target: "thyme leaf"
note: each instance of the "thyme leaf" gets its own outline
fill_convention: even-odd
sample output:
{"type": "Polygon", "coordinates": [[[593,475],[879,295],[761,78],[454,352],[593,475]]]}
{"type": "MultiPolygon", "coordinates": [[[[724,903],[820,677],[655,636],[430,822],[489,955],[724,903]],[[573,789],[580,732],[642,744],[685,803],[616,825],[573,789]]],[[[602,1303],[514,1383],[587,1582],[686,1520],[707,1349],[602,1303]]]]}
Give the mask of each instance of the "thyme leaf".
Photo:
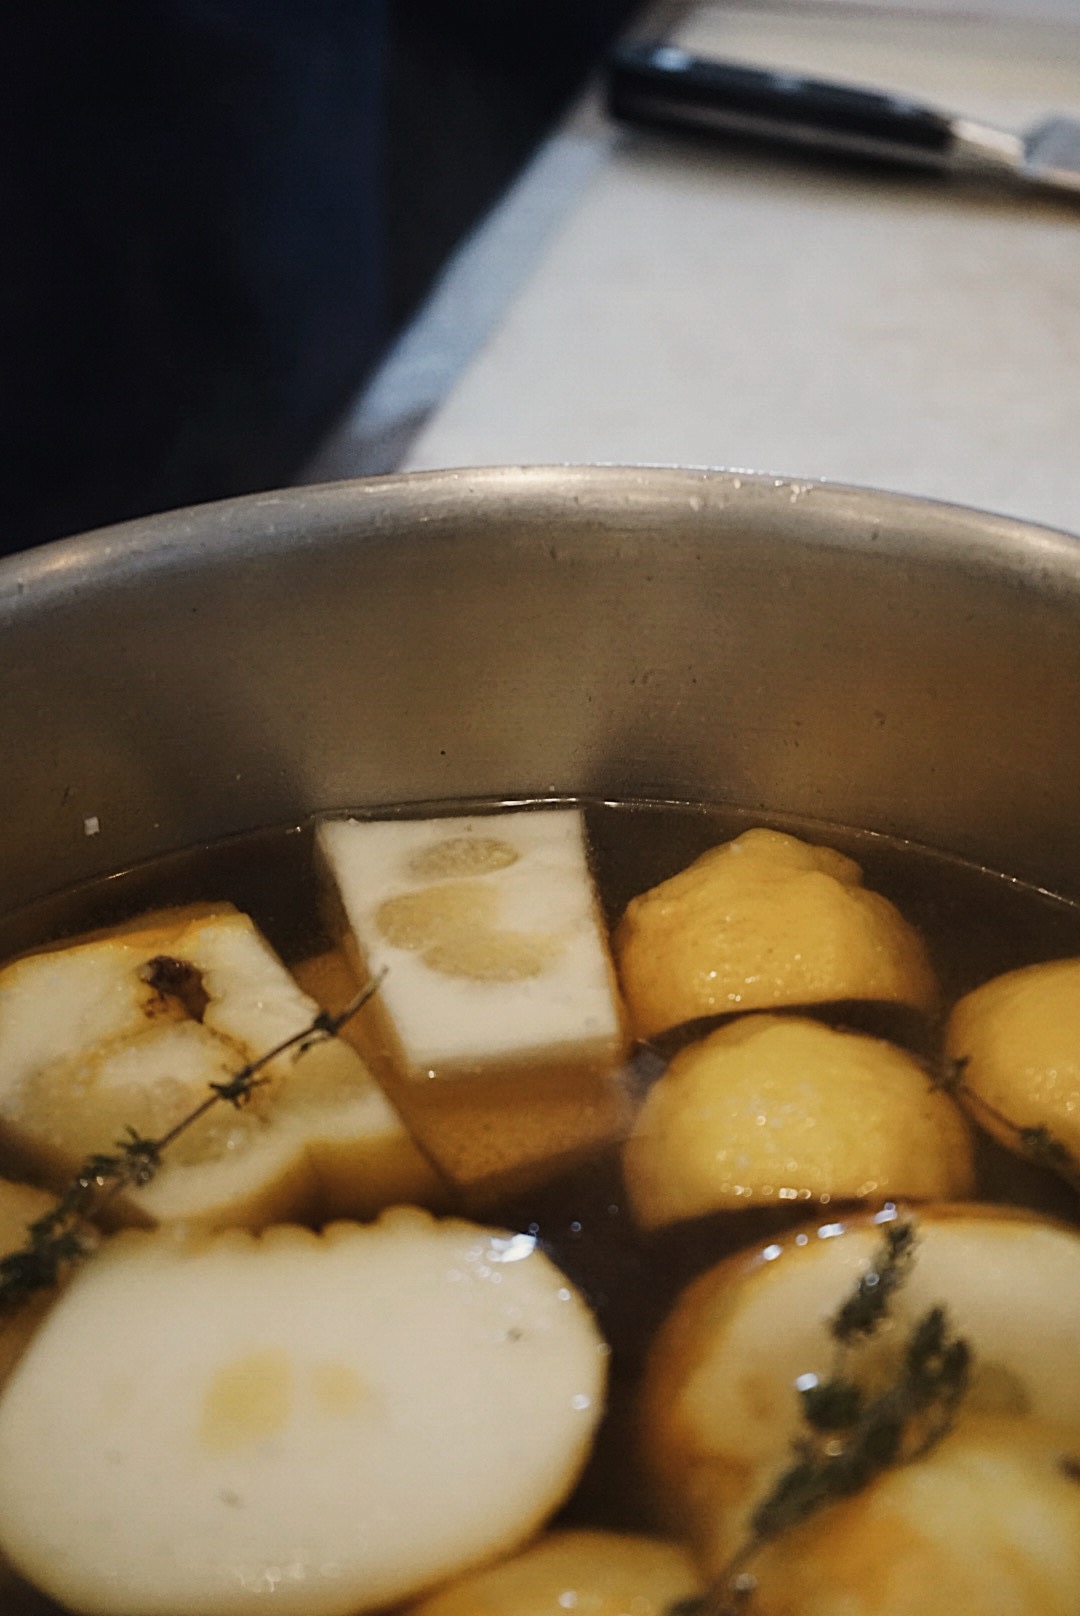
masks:
{"type": "Polygon", "coordinates": [[[751,1602],[757,1583],[748,1567],[763,1546],[808,1520],[825,1506],[856,1494],[890,1468],[915,1461],[931,1451],[951,1427],[970,1380],[971,1352],[967,1342],[953,1334],[944,1306],[933,1306],[917,1320],[907,1339],[892,1380],[881,1389],[868,1389],[851,1372],[852,1350],[867,1342],[888,1318],[891,1302],[910,1274],[916,1250],[916,1232],[910,1220],[900,1219],[886,1227],[882,1244],[852,1292],[828,1323],[836,1351],[833,1374],[822,1382],[813,1376],[800,1377],[799,1396],[803,1427],[792,1442],[790,1462],[750,1516],[747,1537],[709,1591],[670,1609],[667,1616],[739,1616],[751,1602]]]}
{"type": "Polygon", "coordinates": [[[1015,1149],[1034,1165],[1052,1172],[1080,1195],[1080,1160],[1066,1144],[1045,1124],[1025,1125],[1018,1123],[981,1095],[967,1083],[965,1073],[968,1062],[965,1057],[946,1062],[940,1069],[928,1071],[928,1077],[932,1088],[946,1093],[962,1107],[976,1124],[985,1127],[987,1119],[1012,1139],[1015,1149]]]}
{"type": "Polygon", "coordinates": [[[378,990],[383,974],[368,982],[338,1014],[321,1011],[303,1028],[256,1058],[226,1081],[209,1084],[206,1096],[159,1137],[146,1137],[129,1127],[112,1151],[89,1154],[58,1199],[55,1206],[28,1226],[25,1246],[0,1258],[0,1314],[12,1311],[36,1293],[55,1284],[72,1265],[88,1256],[96,1247],[99,1237],[90,1220],[126,1189],[146,1186],[160,1169],[167,1148],[215,1106],[224,1103],[240,1107],[249,1101],[255,1089],[270,1081],[263,1070],[280,1056],[294,1050],[297,1060],[316,1043],[335,1036],[378,990]]]}
{"type": "Polygon", "coordinates": [[[915,1252],[915,1231],[912,1222],[898,1220],[885,1226],[883,1243],[867,1270],[859,1279],[852,1294],[840,1307],[830,1323],[830,1333],[839,1346],[848,1346],[858,1339],[869,1339],[886,1319],[893,1296],[905,1282],[909,1274],[915,1252]]]}
{"type": "Polygon", "coordinates": [[[1064,1178],[1076,1187],[1080,1178],[1080,1166],[1067,1146],[1044,1125],[1017,1127],[1017,1132],[1022,1150],[1034,1163],[1048,1168],[1064,1178]]]}
{"type": "Polygon", "coordinates": [[[864,1393],[857,1383],[837,1374],[824,1383],[816,1381],[799,1388],[803,1417],[815,1432],[833,1432],[853,1428],[862,1416],[864,1405],[864,1393]]]}

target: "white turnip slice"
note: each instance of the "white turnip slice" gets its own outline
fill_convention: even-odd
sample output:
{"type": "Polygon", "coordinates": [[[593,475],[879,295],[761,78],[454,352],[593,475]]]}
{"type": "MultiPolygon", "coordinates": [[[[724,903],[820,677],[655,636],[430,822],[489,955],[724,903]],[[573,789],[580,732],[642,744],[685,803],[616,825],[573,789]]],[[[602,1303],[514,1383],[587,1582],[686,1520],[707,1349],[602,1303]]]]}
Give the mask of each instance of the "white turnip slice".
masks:
{"type": "Polygon", "coordinates": [[[272,1610],[282,1616],[343,1616],[381,1607],[518,1546],[558,1507],[575,1482],[602,1408],[606,1351],[585,1305],[531,1239],[398,1208],[373,1225],[337,1224],[320,1235],[291,1226],[190,1237],[133,1231],[121,1235],[87,1265],[54,1309],[0,1401],[0,1545],[26,1578],[76,1611],[115,1616],[223,1616],[272,1610]]]}

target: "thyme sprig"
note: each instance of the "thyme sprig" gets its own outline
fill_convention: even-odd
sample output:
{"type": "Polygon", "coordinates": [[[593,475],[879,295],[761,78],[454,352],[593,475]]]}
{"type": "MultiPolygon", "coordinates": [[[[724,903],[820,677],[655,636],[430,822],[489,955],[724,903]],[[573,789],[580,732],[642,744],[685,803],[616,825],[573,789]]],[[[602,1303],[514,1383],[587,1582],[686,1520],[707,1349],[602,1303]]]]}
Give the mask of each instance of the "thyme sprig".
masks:
{"type": "Polygon", "coordinates": [[[25,1246],[0,1258],[0,1314],[17,1308],[32,1295],[55,1284],[71,1265],[91,1254],[100,1238],[91,1221],[126,1189],[143,1187],[155,1177],[170,1146],[215,1107],[224,1103],[241,1109],[259,1088],[272,1081],[264,1072],[273,1061],[293,1050],[297,1060],[315,1044],[337,1035],[379,988],[382,974],[363,987],[338,1014],[321,1011],[304,1027],[252,1060],[225,1081],[208,1083],[208,1094],[161,1135],[148,1138],[130,1127],[110,1152],[95,1152],[86,1158],[52,1209],[28,1225],[25,1246]]]}
{"type": "Polygon", "coordinates": [[[963,1057],[942,1063],[938,1068],[927,1071],[931,1087],[945,1093],[964,1109],[976,1124],[984,1127],[988,1120],[1012,1139],[1018,1152],[1036,1166],[1051,1171],[1080,1195],[1080,1161],[1067,1145],[1045,1124],[1025,1125],[1018,1123],[985,1098],[966,1081],[967,1057],[963,1057]]]}
{"type": "Polygon", "coordinates": [[[855,1376],[853,1358],[888,1319],[893,1298],[910,1275],[917,1245],[913,1223],[900,1219],[885,1226],[882,1244],[851,1293],[828,1323],[834,1346],[832,1373],[824,1380],[808,1373],[797,1382],[803,1428],[792,1442],[790,1463],[751,1514],[746,1538],[707,1593],[672,1606],[668,1616],[736,1616],[746,1611],[756,1588],[751,1562],[764,1546],[805,1521],[827,1505],[860,1492],[886,1470],[925,1457],[950,1429],[970,1380],[971,1352],[967,1342],[952,1333],[944,1306],[933,1306],[916,1322],[909,1335],[892,1380],[878,1391],[867,1387],[855,1376]]]}

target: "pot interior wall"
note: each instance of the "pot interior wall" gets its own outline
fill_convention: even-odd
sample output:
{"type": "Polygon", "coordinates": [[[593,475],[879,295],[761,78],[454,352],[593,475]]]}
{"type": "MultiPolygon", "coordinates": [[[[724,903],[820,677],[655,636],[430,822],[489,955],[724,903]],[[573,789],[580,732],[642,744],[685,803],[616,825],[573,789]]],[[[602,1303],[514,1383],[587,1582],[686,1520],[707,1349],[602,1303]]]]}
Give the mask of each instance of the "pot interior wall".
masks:
{"type": "Polygon", "coordinates": [[[1014,522],[893,496],[716,473],[566,469],[424,474],[266,496],[171,515],[47,548],[0,565],[1,909],[178,847],[328,808],[484,797],[588,795],[711,800],[901,834],[1068,892],[1080,893],[1080,552],[1074,540],[1014,522]]]}

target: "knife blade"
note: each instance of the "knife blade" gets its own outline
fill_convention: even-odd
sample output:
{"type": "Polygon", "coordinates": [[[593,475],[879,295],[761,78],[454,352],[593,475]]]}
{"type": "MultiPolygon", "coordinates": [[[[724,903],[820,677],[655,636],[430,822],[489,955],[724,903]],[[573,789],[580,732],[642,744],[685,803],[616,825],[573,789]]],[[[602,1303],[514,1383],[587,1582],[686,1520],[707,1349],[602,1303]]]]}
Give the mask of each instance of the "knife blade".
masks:
{"type": "Polygon", "coordinates": [[[1019,134],[939,110],[911,99],[875,89],[694,55],[672,44],[627,42],[614,49],[607,63],[606,88],[608,111],[618,121],[670,130],[748,137],[812,150],[1035,184],[1080,195],[1080,119],[1056,115],[1019,134]]]}

